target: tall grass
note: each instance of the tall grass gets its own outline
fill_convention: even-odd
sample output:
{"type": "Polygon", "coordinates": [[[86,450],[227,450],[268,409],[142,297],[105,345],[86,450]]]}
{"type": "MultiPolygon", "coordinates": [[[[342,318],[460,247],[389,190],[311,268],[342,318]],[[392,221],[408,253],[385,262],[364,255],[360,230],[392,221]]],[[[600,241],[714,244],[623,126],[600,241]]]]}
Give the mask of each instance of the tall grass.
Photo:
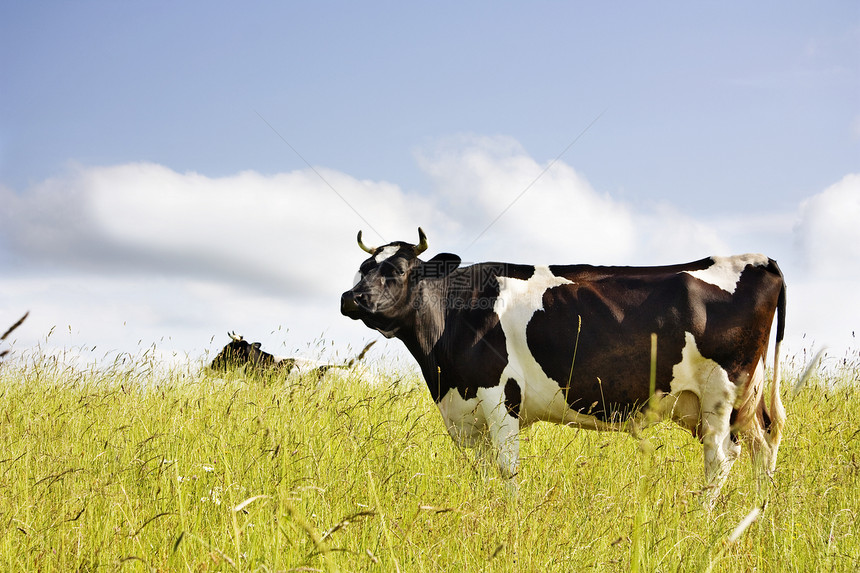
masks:
{"type": "Polygon", "coordinates": [[[471,453],[454,447],[421,380],[392,372],[367,385],[352,373],[332,372],[325,380],[216,378],[194,369],[169,371],[118,363],[106,371],[65,368],[56,360],[32,359],[0,366],[0,570],[13,571],[627,571],[636,566],[643,571],[853,571],[860,568],[860,398],[856,370],[845,369],[841,380],[813,381],[794,399],[785,396],[788,422],[774,482],[759,495],[748,455],[739,459],[713,510],[703,509],[701,446],[679,427],[661,423],[643,433],[654,450],[646,457],[632,437],[538,424],[524,435],[518,499],[512,499],[496,477],[482,478],[471,453]],[[730,539],[739,522],[767,500],[765,510],[745,531],[730,539]]]}

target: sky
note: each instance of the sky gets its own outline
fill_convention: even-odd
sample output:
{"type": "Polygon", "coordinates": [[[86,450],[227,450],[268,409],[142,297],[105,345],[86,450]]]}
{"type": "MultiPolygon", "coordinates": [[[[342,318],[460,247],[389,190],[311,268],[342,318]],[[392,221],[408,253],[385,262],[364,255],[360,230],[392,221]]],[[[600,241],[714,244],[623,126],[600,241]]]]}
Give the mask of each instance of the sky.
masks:
{"type": "MultiPolygon", "coordinates": [[[[860,330],[860,125],[860,3],[849,0],[832,2],[685,3],[555,2],[311,2],[6,2],[0,12],[0,331],[29,309],[30,317],[3,346],[21,354],[33,349],[98,361],[150,351],[167,360],[202,360],[228,342],[227,331],[235,331],[277,354],[341,359],[380,335],[340,315],[339,301],[365,256],[354,240],[359,229],[369,244],[417,240],[418,225],[427,232],[431,252],[455,252],[466,261],[648,265],[682,262],[716,254],[763,252],[779,262],[788,283],[787,345],[793,357],[828,344],[830,360],[858,355],[854,330],[860,330]]],[[[372,349],[377,356],[402,354],[399,341],[388,341],[372,349]]]]}

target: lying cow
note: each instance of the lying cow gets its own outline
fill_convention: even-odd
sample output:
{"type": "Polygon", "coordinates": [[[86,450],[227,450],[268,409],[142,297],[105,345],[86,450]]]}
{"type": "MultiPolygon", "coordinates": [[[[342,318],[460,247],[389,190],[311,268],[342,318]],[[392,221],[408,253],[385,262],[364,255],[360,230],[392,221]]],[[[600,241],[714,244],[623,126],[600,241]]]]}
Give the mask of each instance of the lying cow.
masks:
{"type": "Polygon", "coordinates": [[[369,342],[356,357],[342,364],[324,364],[316,361],[300,358],[288,358],[276,356],[262,350],[259,342],[248,343],[242,336],[232,332],[228,332],[231,342],[224,347],[209,365],[210,369],[216,371],[226,371],[244,367],[247,372],[253,372],[257,374],[274,373],[279,373],[285,376],[294,371],[301,373],[314,373],[320,377],[332,368],[349,368],[363,359],[366,354],[376,341],[369,342]]]}
{"type": "Polygon", "coordinates": [[[783,276],[775,261],[763,255],[712,257],[685,264],[655,267],[539,266],[490,262],[461,267],[458,255],[442,253],[425,262],[417,257],[429,247],[424,232],[419,228],[419,243],[394,242],[380,247],[365,247],[358,232],[358,246],[371,256],[361,264],[357,284],[341,296],[341,312],[390,337],[400,338],[417,361],[450,435],[459,445],[477,448],[480,455],[495,461],[502,475],[515,487],[519,452],[519,432],[534,422],[546,421],[599,430],[637,431],[644,419],[643,410],[650,400],[652,333],[656,333],[656,415],[674,419],[703,442],[705,475],[712,500],[717,495],[740,451],[738,433],[748,436],[752,454],[761,472],[773,473],[785,417],[779,389],[779,347],[784,335],[786,292],[783,276]],[[764,401],[764,361],[774,315],[778,316],[769,408],[764,401]]]}

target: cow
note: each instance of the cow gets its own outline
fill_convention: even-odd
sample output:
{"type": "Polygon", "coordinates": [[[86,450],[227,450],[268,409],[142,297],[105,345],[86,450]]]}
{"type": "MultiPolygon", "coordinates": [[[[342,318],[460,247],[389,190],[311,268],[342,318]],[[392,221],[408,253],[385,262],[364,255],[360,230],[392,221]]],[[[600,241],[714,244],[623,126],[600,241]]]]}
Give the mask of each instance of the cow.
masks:
{"type": "Polygon", "coordinates": [[[477,457],[495,465],[515,492],[518,467],[519,432],[538,420],[591,429],[636,432],[654,419],[671,418],[703,442],[706,499],[715,500],[740,450],[740,436],[747,438],[760,476],[773,474],[786,415],[780,397],[779,346],[784,337],[786,294],[784,277],[775,261],[763,255],[715,256],[684,264],[644,267],[574,265],[533,265],[490,262],[461,266],[460,256],[443,252],[426,261],[417,258],[428,248],[427,236],[419,226],[419,244],[396,241],[380,247],[367,247],[358,232],[358,246],[371,256],[361,263],[354,287],[341,295],[341,312],[390,338],[399,338],[417,361],[449,434],[458,445],[477,449],[477,457]],[[774,315],[777,322],[769,407],[765,400],[765,359],[774,315]],[[652,361],[652,335],[656,335],[656,359],[652,361]]]}
{"type": "Polygon", "coordinates": [[[208,366],[210,370],[222,372],[243,367],[248,372],[252,372],[258,375],[270,373],[276,373],[286,376],[294,371],[301,373],[313,373],[320,377],[330,369],[335,368],[350,368],[357,362],[362,360],[370,348],[374,345],[376,341],[372,341],[365,346],[358,356],[342,364],[324,364],[316,361],[300,358],[289,358],[276,356],[262,350],[259,342],[250,343],[234,332],[228,332],[231,342],[224,347],[208,366]]]}

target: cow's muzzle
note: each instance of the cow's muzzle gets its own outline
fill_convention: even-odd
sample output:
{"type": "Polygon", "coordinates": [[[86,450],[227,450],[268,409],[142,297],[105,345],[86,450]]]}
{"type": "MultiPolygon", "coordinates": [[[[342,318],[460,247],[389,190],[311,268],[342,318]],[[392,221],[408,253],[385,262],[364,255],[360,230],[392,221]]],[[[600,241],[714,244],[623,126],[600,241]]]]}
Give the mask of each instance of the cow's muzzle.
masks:
{"type": "Polygon", "coordinates": [[[341,313],[344,315],[354,319],[359,319],[358,315],[361,308],[357,301],[353,292],[351,291],[347,291],[342,294],[341,301],[341,313]]]}

